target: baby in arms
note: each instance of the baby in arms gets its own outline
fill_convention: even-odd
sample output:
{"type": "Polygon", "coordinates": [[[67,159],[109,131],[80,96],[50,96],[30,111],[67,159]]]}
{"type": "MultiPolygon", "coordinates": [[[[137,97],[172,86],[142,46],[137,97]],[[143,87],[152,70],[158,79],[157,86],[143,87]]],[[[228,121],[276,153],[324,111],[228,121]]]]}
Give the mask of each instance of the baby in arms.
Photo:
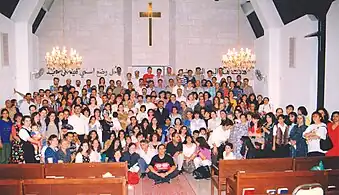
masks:
{"type": "MultiPolygon", "coordinates": [[[[37,125],[32,125],[32,129],[31,134],[33,140],[41,142],[42,138],[42,136],[39,130],[37,125]]],[[[34,148],[34,152],[36,160],[38,160],[39,162],[41,155],[40,153],[41,149],[41,144],[38,145],[38,144],[33,143],[34,148]]]]}

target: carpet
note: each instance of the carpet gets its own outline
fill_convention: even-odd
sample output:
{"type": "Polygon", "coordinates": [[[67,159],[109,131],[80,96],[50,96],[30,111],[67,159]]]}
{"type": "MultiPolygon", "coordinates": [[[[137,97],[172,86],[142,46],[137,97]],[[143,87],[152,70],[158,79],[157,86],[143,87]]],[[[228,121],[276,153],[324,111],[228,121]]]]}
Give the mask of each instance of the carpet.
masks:
{"type": "Polygon", "coordinates": [[[134,193],[132,194],[141,195],[195,195],[195,193],[193,189],[189,183],[185,175],[179,175],[179,176],[173,179],[170,184],[166,183],[156,185],[155,186],[153,181],[146,177],[146,178],[140,180],[139,184],[135,185],[134,188],[134,193]]]}

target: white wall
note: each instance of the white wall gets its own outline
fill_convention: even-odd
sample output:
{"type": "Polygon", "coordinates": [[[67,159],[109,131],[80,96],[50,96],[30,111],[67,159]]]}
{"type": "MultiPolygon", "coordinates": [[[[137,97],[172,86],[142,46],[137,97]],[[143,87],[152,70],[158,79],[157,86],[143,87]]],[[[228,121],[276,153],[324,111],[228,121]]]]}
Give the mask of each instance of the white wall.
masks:
{"type": "Polygon", "coordinates": [[[339,46],[338,48],[339,42],[339,21],[338,23],[339,15],[339,1],[334,1],[327,15],[327,28],[326,63],[326,74],[325,79],[326,77],[325,86],[325,107],[331,112],[335,110],[339,110],[339,102],[338,104],[339,96],[338,88],[339,78],[339,46]]]}
{"type": "Polygon", "coordinates": [[[255,81],[255,88],[256,92],[264,95],[270,97],[275,107],[284,107],[289,104],[292,104],[296,106],[304,105],[311,111],[315,110],[316,106],[317,82],[317,38],[304,38],[304,36],[317,31],[317,21],[311,21],[308,16],[304,16],[280,28],[265,30],[265,35],[259,39],[255,41],[255,45],[257,58],[257,68],[261,70],[266,77],[266,81],[255,81]],[[296,37],[295,68],[289,68],[289,37],[296,37]]]}
{"type": "MultiPolygon", "coordinates": [[[[188,0],[181,0],[176,2],[176,67],[185,68],[194,68],[197,66],[208,68],[216,68],[221,66],[221,56],[226,53],[229,48],[237,47],[238,5],[237,1],[188,0]]],[[[239,18],[240,32],[240,47],[244,47],[253,48],[255,36],[243,12],[240,10],[239,18]]]]}
{"type": "Polygon", "coordinates": [[[298,106],[303,105],[311,112],[316,109],[317,95],[317,38],[304,38],[304,36],[317,31],[317,21],[311,21],[307,15],[286,25],[281,29],[280,46],[281,53],[280,54],[280,85],[279,89],[281,93],[280,96],[280,106],[284,106],[291,104],[298,106]],[[295,68],[289,68],[289,38],[292,37],[296,37],[295,68]]]}
{"type": "Polygon", "coordinates": [[[262,81],[257,80],[254,75],[254,85],[253,83],[255,93],[260,94],[264,96],[268,96],[268,79],[267,77],[269,73],[269,59],[267,55],[269,52],[269,37],[267,36],[263,36],[257,39],[256,38],[254,45],[255,45],[256,63],[256,69],[260,70],[261,72],[265,77],[262,81]]]}
{"type": "Polygon", "coordinates": [[[40,67],[44,67],[44,57],[47,51],[51,51],[53,47],[58,45],[61,46],[72,47],[76,49],[84,59],[83,67],[97,67],[102,68],[124,63],[124,39],[123,0],[97,0],[65,0],[65,9],[64,40],[62,36],[62,9],[62,1],[55,1],[50,10],[44,18],[36,34],[39,38],[40,67]]]}
{"type": "MultiPolygon", "coordinates": [[[[65,45],[77,49],[84,59],[83,67],[92,67],[109,68],[114,65],[120,64],[125,70],[132,65],[170,65],[176,68],[194,68],[198,66],[208,68],[220,67],[222,54],[226,53],[229,48],[237,47],[237,27],[238,5],[236,1],[218,1],[220,2],[201,0],[161,0],[153,2],[153,11],[162,12],[162,17],[153,19],[153,47],[148,47],[148,19],[139,17],[139,12],[147,10],[148,0],[66,0],[65,5],[65,45]]],[[[62,16],[61,1],[55,1],[50,11],[46,15],[37,32],[39,39],[39,60],[41,68],[45,66],[44,59],[45,53],[51,50],[53,46],[62,44],[62,16]]],[[[240,47],[246,47],[253,48],[255,36],[244,14],[240,10],[240,47]]],[[[41,80],[50,80],[50,76],[41,80]]]]}
{"type": "MultiPolygon", "coordinates": [[[[9,35],[9,45],[10,65],[7,67],[3,67],[1,57],[0,55],[0,76],[1,80],[0,85],[1,92],[0,99],[0,106],[1,108],[4,104],[5,99],[13,98],[13,90],[15,86],[15,41],[14,28],[14,24],[11,20],[4,16],[4,15],[0,14],[0,33],[8,33],[9,35]]],[[[0,47],[0,54],[2,53],[0,47]]]]}

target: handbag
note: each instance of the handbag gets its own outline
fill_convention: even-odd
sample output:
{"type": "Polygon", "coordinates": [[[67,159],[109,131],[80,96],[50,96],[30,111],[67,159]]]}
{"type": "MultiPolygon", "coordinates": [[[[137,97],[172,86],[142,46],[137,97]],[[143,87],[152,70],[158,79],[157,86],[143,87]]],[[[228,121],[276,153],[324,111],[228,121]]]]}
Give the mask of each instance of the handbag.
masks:
{"type": "Polygon", "coordinates": [[[200,167],[199,167],[195,170],[194,170],[193,174],[195,177],[195,179],[207,179],[211,177],[210,169],[209,166],[202,166],[200,167]]]}
{"type": "Polygon", "coordinates": [[[138,174],[139,173],[135,172],[128,171],[128,184],[134,185],[138,184],[140,179],[138,174]]]}
{"type": "Polygon", "coordinates": [[[321,150],[326,151],[327,151],[333,148],[333,143],[331,139],[328,135],[329,134],[326,134],[326,138],[325,140],[321,139],[320,140],[320,146],[321,150]]]}
{"type": "Polygon", "coordinates": [[[184,160],[183,167],[183,168],[186,172],[191,173],[195,170],[195,166],[193,161],[187,161],[189,162],[185,161],[184,160]]]}

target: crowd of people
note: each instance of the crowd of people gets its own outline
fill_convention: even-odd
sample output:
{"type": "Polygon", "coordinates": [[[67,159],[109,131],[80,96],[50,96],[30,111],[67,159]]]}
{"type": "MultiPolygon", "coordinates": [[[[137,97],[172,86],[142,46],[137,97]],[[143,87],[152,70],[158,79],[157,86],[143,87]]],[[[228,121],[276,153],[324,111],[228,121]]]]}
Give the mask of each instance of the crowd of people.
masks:
{"type": "Polygon", "coordinates": [[[220,159],[230,160],[234,159],[299,157],[312,156],[339,156],[339,112],[333,112],[330,118],[326,109],[321,108],[309,115],[307,109],[303,106],[288,105],[284,108],[274,108],[267,97],[255,94],[248,78],[243,78],[239,74],[234,81],[231,76],[224,75],[221,67],[216,74],[209,70],[205,75],[199,67],[186,73],[181,68],[176,75],[169,66],[164,74],[160,68],[153,75],[152,67],[148,67],[147,72],[141,76],[139,71],[120,76],[115,80],[100,79],[95,86],[89,78],[83,86],[78,79],[73,87],[71,79],[67,79],[65,86],[59,83],[59,78],[55,77],[49,89],[40,89],[36,92],[23,94],[15,90],[13,91],[24,99],[7,100],[1,112],[0,129],[0,163],[77,163],[100,162],[128,162],[129,169],[138,166],[142,177],[148,176],[157,183],[170,182],[170,180],[183,172],[193,173],[197,179],[203,178],[202,169],[209,173],[209,168],[212,164],[217,164],[220,159]],[[325,151],[321,143],[331,138],[334,147],[325,151]]]}

